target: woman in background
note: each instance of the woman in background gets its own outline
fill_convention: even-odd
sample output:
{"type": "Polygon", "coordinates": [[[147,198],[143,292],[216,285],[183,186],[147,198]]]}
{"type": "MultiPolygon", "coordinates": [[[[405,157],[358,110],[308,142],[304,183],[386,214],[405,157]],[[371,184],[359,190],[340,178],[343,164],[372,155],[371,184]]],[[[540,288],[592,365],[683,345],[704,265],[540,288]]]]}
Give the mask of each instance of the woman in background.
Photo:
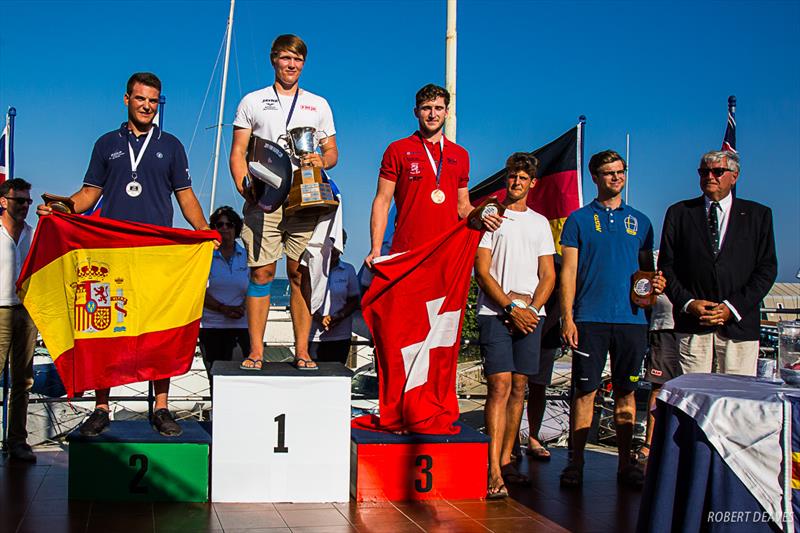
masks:
{"type": "MultiPolygon", "coordinates": [[[[312,318],[312,325],[310,334],[309,353],[316,362],[339,362],[345,365],[349,353],[352,334],[353,313],[359,308],[360,300],[360,290],[354,267],[340,259],[340,252],[334,248],[332,252],[330,270],[325,300],[322,308],[316,312],[312,318]]],[[[343,230],[343,245],[346,244],[347,234],[343,230]]]]}
{"type": "Polygon", "coordinates": [[[211,381],[210,370],[214,361],[232,361],[236,349],[237,361],[250,353],[250,344],[245,313],[245,297],[249,281],[249,272],[247,264],[247,252],[236,241],[240,234],[243,223],[239,215],[229,206],[224,206],[215,210],[210,217],[210,225],[219,232],[222,238],[219,248],[213,252],[211,267],[204,303],[204,309],[199,337],[200,347],[205,365],[211,381]]]}

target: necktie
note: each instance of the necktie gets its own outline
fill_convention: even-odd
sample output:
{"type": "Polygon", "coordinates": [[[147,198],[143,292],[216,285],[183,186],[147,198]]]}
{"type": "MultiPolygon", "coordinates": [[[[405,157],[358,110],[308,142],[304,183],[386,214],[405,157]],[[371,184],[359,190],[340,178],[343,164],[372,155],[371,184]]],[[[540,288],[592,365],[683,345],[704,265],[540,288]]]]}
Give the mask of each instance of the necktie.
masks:
{"type": "Polygon", "coordinates": [[[719,202],[712,202],[709,209],[708,218],[708,225],[711,238],[713,252],[715,256],[719,253],[720,238],[717,211],[720,207],[719,202]]]}

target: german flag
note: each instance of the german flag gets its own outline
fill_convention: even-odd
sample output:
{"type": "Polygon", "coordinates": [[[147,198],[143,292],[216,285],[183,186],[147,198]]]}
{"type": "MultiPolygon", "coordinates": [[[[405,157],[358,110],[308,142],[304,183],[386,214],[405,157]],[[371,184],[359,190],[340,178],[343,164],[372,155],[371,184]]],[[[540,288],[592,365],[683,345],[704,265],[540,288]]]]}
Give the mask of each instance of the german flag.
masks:
{"type": "MultiPolygon", "coordinates": [[[[549,221],[558,253],[561,254],[560,239],[561,231],[566,218],[583,204],[581,183],[582,133],[583,123],[581,122],[555,140],[531,152],[539,161],[538,182],[528,195],[527,206],[546,217],[549,221]]],[[[476,206],[490,196],[497,196],[501,202],[505,196],[506,172],[503,168],[471,189],[470,200],[476,206]]]]}
{"type": "Polygon", "coordinates": [[[92,217],[55,213],[40,219],[30,251],[17,282],[18,294],[39,330],[70,397],[85,391],[180,375],[188,371],[194,354],[213,249],[212,240],[221,238],[215,231],[194,231],[92,217]]]}

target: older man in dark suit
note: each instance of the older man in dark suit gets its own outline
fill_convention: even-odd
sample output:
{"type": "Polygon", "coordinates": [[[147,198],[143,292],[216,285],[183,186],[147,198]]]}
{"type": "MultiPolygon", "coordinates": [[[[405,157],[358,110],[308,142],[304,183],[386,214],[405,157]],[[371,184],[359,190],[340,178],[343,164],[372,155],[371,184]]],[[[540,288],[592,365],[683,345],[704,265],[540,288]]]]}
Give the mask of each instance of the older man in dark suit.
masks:
{"type": "Polygon", "coordinates": [[[772,286],[777,274],[777,266],[771,209],[758,203],[734,197],[731,191],[738,178],[740,167],[738,153],[714,150],[703,155],[698,171],[703,196],[675,203],[666,211],[658,265],[668,280],[666,292],[674,307],[675,328],[680,340],[680,365],[684,373],[713,371],[716,360],[716,372],[733,374],[755,375],[757,366],[760,303],[772,286]]]}

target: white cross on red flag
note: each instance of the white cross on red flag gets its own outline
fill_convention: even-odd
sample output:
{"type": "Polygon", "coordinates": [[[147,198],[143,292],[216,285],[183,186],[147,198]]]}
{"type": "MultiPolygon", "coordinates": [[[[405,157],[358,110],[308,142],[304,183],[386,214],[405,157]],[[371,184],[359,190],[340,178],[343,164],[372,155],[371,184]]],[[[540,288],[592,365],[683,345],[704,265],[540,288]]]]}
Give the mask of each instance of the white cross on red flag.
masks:
{"type": "Polygon", "coordinates": [[[359,417],[353,422],[356,427],[397,432],[402,431],[430,434],[456,434],[460,429],[453,423],[460,417],[455,385],[461,330],[475,255],[481,232],[469,228],[465,220],[434,240],[374,265],[374,278],[362,301],[363,315],[375,341],[378,366],[380,415],[359,417]]]}

